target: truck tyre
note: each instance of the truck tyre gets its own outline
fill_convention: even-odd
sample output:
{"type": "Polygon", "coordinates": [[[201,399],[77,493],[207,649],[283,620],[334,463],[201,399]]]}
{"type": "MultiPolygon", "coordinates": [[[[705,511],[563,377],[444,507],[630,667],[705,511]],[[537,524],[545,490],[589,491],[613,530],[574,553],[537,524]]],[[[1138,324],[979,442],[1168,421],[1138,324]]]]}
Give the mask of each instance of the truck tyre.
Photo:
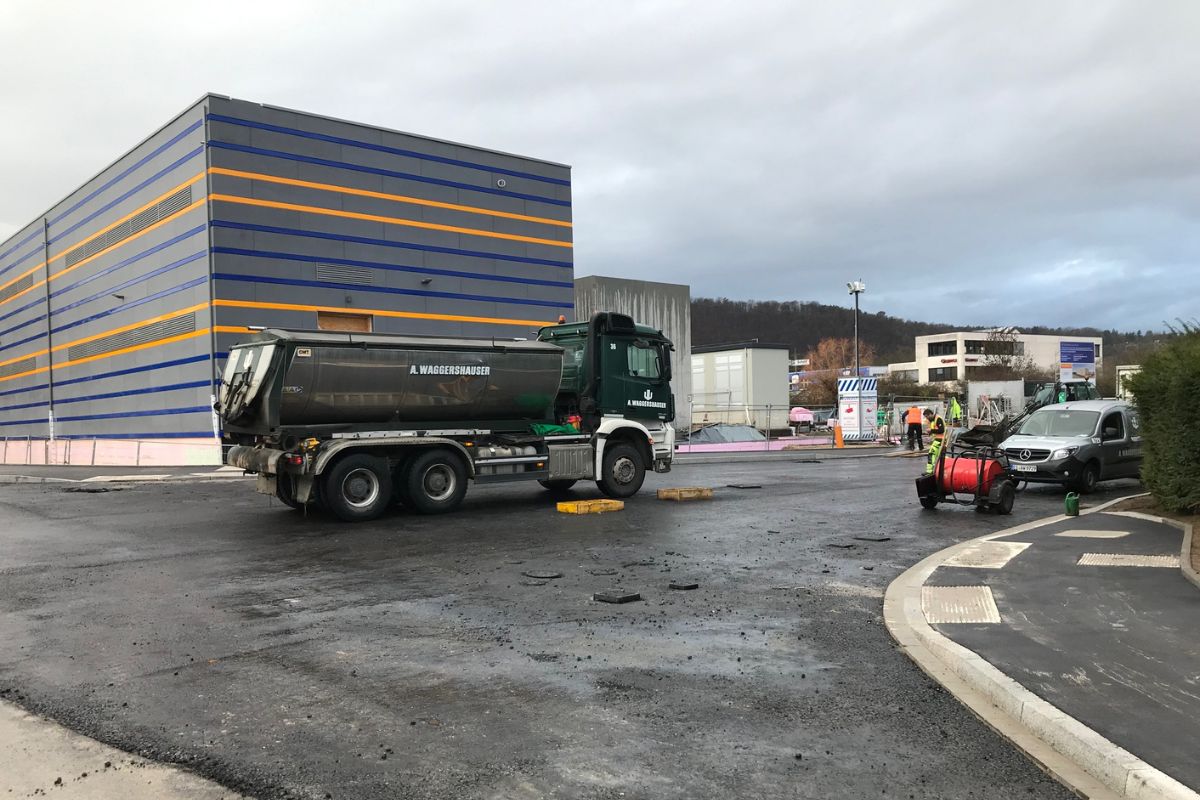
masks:
{"type": "Polygon", "coordinates": [[[574,486],[578,480],[570,479],[557,479],[555,480],[539,480],[538,482],[546,489],[552,492],[565,492],[574,486]]]}
{"type": "Polygon", "coordinates": [[[1099,464],[1095,461],[1089,461],[1072,483],[1070,488],[1081,494],[1089,494],[1094,491],[1100,478],[1100,471],[1099,464]]]}
{"type": "Polygon", "coordinates": [[[337,461],[324,476],[322,484],[322,498],[329,510],[342,520],[351,522],[375,519],[384,513],[391,501],[392,490],[391,477],[386,460],[366,454],[351,454],[337,461]]]}
{"type": "Polygon", "coordinates": [[[411,508],[420,514],[437,514],[452,511],[460,505],[467,490],[467,480],[466,469],[458,455],[446,449],[439,448],[422,453],[410,462],[405,475],[406,501],[411,508]]]}
{"type": "Polygon", "coordinates": [[[645,466],[640,452],[631,444],[624,442],[611,443],[605,448],[600,479],[596,483],[602,493],[611,498],[627,498],[637,493],[643,484],[645,476],[645,466]]]}

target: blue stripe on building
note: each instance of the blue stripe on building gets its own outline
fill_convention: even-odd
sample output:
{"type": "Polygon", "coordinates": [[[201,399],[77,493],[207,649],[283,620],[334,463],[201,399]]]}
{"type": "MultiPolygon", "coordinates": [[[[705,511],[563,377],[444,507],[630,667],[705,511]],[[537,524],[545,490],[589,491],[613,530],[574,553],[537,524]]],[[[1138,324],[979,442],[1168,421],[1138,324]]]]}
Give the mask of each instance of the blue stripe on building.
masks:
{"type": "Polygon", "coordinates": [[[310,231],[285,227],[263,225],[225,220],[215,219],[210,222],[212,227],[296,236],[354,243],[477,258],[550,266],[573,270],[573,264],[568,262],[446,247],[426,245],[326,232],[310,231]]]}
{"type": "Polygon", "coordinates": [[[459,182],[422,176],[410,173],[371,167],[312,156],[304,156],[287,152],[225,142],[209,141],[209,147],[286,160],[394,178],[464,190],[537,202],[570,208],[571,203],[554,198],[459,182]]]}
{"type": "Polygon", "coordinates": [[[542,176],[531,173],[490,166],[472,162],[357,140],[261,122],[242,119],[225,115],[211,113],[207,116],[209,120],[290,135],[315,140],[434,162],[512,176],[566,187],[570,187],[570,181],[542,176]]]}
{"type": "Polygon", "coordinates": [[[256,283],[333,289],[352,291],[440,298],[483,302],[563,308],[573,308],[573,302],[563,302],[458,293],[429,291],[388,287],[367,286],[352,284],[224,273],[213,272],[212,279],[256,283]]]}
{"type": "Polygon", "coordinates": [[[557,287],[573,289],[573,282],[545,280],[432,268],[350,259],[311,256],[303,254],[224,247],[213,247],[212,252],[259,258],[267,258],[300,262],[344,265],[391,271],[464,278],[480,280],[557,287]]]}

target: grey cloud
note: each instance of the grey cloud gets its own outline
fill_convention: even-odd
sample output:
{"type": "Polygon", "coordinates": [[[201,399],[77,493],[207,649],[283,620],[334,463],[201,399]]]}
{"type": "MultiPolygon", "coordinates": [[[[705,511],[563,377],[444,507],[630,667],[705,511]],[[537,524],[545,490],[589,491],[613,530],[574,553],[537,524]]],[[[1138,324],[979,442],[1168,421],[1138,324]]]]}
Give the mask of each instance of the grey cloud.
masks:
{"type": "Polygon", "coordinates": [[[1190,2],[965,3],[948,1],[903,3],[602,4],[440,2],[371,9],[350,4],[210,4],[204,13],[117,4],[74,10],[63,35],[45,36],[66,20],[45,3],[10,3],[0,74],[21,76],[4,90],[9,123],[0,134],[0,236],[21,225],[200,94],[210,90],[571,163],[574,168],[577,271],[691,283],[696,295],[845,302],[844,281],[862,276],[869,284],[864,306],[910,317],[969,323],[1064,324],[1128,328],[1159,327],[1164,319],[1196,316],[1200,284],[1200,58],[1200,5],[1190,2]]]}

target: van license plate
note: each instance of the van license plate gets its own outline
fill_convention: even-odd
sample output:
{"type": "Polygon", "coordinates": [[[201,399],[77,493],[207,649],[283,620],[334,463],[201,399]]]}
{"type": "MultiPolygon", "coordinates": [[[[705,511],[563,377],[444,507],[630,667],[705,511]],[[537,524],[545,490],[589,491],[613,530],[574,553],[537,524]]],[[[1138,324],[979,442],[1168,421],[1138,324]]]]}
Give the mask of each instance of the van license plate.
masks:
{"type": "Polygon", "coordinates": [[[1019,472],[1023,472],[1030,473],[1037,472],[1037,466],[1033,465],[1015,465],[1014,469],[1019,472]]]}

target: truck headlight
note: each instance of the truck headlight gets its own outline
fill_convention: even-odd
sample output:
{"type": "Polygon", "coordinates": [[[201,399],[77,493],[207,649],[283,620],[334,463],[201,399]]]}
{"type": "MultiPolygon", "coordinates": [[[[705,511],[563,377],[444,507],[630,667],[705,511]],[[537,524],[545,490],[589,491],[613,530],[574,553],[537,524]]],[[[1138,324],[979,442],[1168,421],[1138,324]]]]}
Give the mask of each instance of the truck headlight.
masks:
{"type": "Polygon", "coordinates": [[[1079,449],[1075,447],[1069,447],[1056,450],[1051,454],[1051,460],[1056,460],[1065,459],[1071,456],[1079,449]]]}

